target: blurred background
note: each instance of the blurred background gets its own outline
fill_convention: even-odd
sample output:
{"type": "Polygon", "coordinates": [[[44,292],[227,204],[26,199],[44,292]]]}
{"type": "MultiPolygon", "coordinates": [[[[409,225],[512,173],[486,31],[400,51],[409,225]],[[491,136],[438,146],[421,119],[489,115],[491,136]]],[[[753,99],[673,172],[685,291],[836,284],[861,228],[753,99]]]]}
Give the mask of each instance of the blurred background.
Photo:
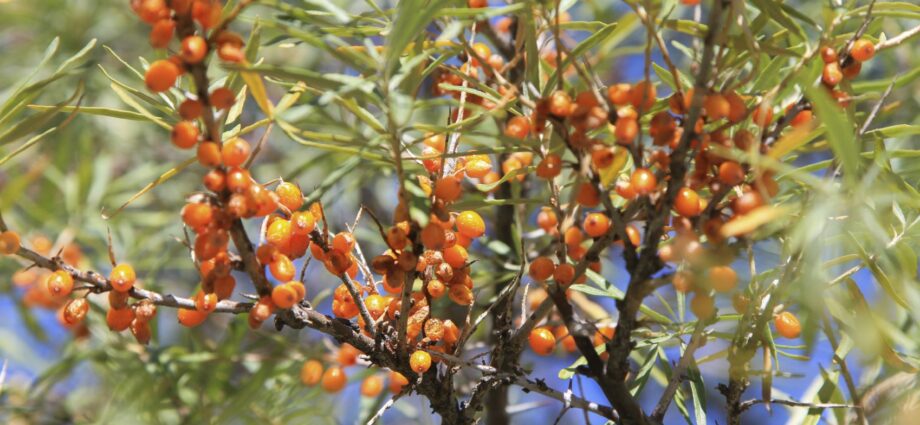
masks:
{"type": "MultiPolygon", "coordinates": [[[[314,332],[275,331],[269,323],[259,332],[249,332],[244,316],[216,315],[198,329],[179,328],[173,310],[159,310],[153,343],[144,349],[127,333],[119,335],[106,330],[102,306],[94,305],[87,333],[78,338],[58,323],[54,310],[25,306],[25,292],[11,278],[23,265],[4,258],[0,263],[0,374],[0,422],[19,423],[354,423],[369,417],[387,394],[373,401],[360,396],[357,383],[334,397],[301,385],[297,376],[304,359],[328,356],[331,344],[314,332]]],[[[197,282],[197,273],[188,258],[179,212],[185,198],[199,187],[202,169],[191,166],[120,209],[134,194],[192,155],[172,148],[167,131],[147,122],[98,115],[61,113],[50,117],[43,128],[58,129],[0,167],[0,209],[11,228],[22,229],[28,245],[47,245],[53,253],[76,241],[83,254],[82,266],[107,274],[107,231],[116,257],[133,263],[144,286],[188,296],[197,282]]],[[[114,81],[141,88],[141,78],[126,65],[142,70],[141,56],[150,60],[158,55],[148,46],[147,30],[132,13],[126,0],[0,0],[0,102],[33,73],[32,82],[57,75],[31,103],[51,106],[78,94],[81,106],[130,110],[111,87],[114,81]],[[96,44],[62,75],[53,74],[56,68],[94,40],[96,44]],[[46,58],[51,45],[57,52],[46,58]]],[[[352,223],[360,204],[388,213],[395,204],[394,180],[389,171],[363,165],[359,157],[299,145],[276,130],[253,170],[263,180],[279,177],[298,183],[312,199],[323,199],[334,229],[352,223]]],[[[798,345],[784,346],[774,395],[797,398],[816,391],[821,372],[831,366],[826,343],[814,351],[798,345]]],[[[263,35],[265,62],[332,72],[348,72],[315,49],[275,42],[270,31],[263,35]]],[[[599,70],[605,83],[637,81],[643,75],[642,32],[630,34],[616,55],[599,70]]],[[[545,423],[560,413],[560,404],[537,395],[511,390],[516,423],[545,423]]],[[[523,363],[554,388],[565,389],[570,383],[557,378],[557,372],[575,361],[573,356],[536,357],[525,351],[523,363]]],[[[436,423],[425,400],[407,396],[384,416],[384,423],[436,423]]],[[[725,374],[724,360],[701,364],[708,401],[708,422],[722,422],[722,397],[715,388],[725,374]]],[[[584,1],[569,10],[573,17],[609,22],[624,14],[625,6],[616,1],[584,1]]],[[[308,295],[322,311],[329,312],[328,294],[336,283],[316,263],[307,269],[308,295]]],[[[872,82],[899,71],[916,73],[915,63],[901,55],[888,55],[864,70],[861,78],[872,82]]],[[[896,95],[905,107],[883,118],[889,122],[917,123],[918,85],[912,82],[896,95]]],[[[745,417],[745,423],[780,423],[791,419],[787,408],[755,406],[745,417]]],[[[302,128],[321,125],[316,103],[309,99],[292,111],[302,128]]],[[[617,249],[611,249],[604,268],[607,280],[621,285],[625,275],[617,249]]],[[[870,381],[882,364],[876,359],[863,363],[852,361],[853,374],[870,381]]],[[[759,245],[756,253],[765,268],[780,261],[777,246],[759,245]]],[[[237,25],[242,32],[255,21],[274,12],[257,6],[249,10],[237,25]]],[[[365,222],[356,231],[373,253],[384,249],[365,222]]],[[[854,276],[870,300],[875,295],[869,272],[864,270],[854,276]]],[[[247,105],[240,120],[245,125],[261,118],[257,106],[247,105]]],[[[820,13],[819,2],[794,2],[805,13],[820,13]]],[[[587,380],[583,385],[589,399],[603,399],[596,387],[587,380]]],[[[559,423],[585,423],[580,412],[571,411],[559,423]]],[[[368,373],[363,367],[350,367],[349,376],[356,383],[368,373]]],[[[699,351],[701,357],[719,352],[725,345],[713,344],[699,351]]],[[[0,157],[13,152],[26,138],[0,148],[0,157]]],[[[666,422],[679,424],[685,420],[673,408],[666,422]]],[[[649,389],[643,403],[654,404],[658,391],[649,389]]],[[[335,1],[342,7],[363,11],[367,6],[335,1]]],[[[614,312],[612,299],[596,299],[602,306],[614,312]]],[[[240,275],[238,291],[253,292],[240,275]]],[[[670,301],[675,297],[670,288],[660,291],[670,301]]],[[[676,358],[677,348],[667,348],[669,356],[676,358]]],[[[246,137],[257,141],[261,130],[246,137]]],[[[760,389],[755,381],[750,398],[760,389]]]]}

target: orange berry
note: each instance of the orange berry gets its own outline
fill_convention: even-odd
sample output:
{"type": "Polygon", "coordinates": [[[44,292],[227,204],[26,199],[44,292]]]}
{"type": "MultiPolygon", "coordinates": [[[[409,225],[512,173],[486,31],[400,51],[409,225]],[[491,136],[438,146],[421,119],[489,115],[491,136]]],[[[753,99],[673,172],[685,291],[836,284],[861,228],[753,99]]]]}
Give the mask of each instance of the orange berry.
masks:
{"type": "Polygon", "coordinates": [[[343,343],[339,348],[337,355],[337,360],[341,366],[349,366],[357,364],[358,357],[360,356],[361,352],[352,345],[347,343],[343,343]]]}
{"type": "Polygon", "coordinates": [[[576,271],[574,266],[568,263],[558,264],[553,273],[553,277],[556,282],[560,285],[565,287],[571,285],[575,279],[575,275],[576,271]]]}
{"type": "Polygon", "coordinates": [[[43,255],[49,255],[53,246],[52,241],[43,235],[39,235],[32,238],[31,242],[33,250],[43,255]]]}
{"type": "Polygon", "coordinates": [[[574,246],[579,246],[585,239],[584,235],[581,232],[577,227],[573,226],[565,230],[565,234],[562,236],[565,240],[565,244],[569,246],[570,250],[574,246]]]}
{"type": "Polygon", "coordinates": [[[717,292],[728,292],[734,289],[738,281],[737,273],[730,267],[726,266],[715,266],[709,269],[709,285],[717,292]]]}
{"type": "Polygon", "coordinates": [[[300,377],[301,383],[307,386],[314,386],[321,381],[323,374],[323,366],[321,362],[317,360],[311,359],[304,363],[300,371],[300,377]]]}
{"type": "Polygon", "coordinates": [[[592,182],[583,182],[578,186],[576,196],[576,202],[581,205],[589,208],[597,206],[600,202],[600,194],[598,190],[592,182]]]}
{"type": "Polygon", "coordinates": [[[71,275],[67,272],[63,270],[59,270],[49,274],[45,282],[47,291],[53,296],[62,298],[68,296],[71,292],[74,285],[74,281],[71,275]]]}
{"type": "Polygon", "coordinates": [[[216,307],[218,300],[217,294],[212,293],[198,292],[195,298],[196,303],[196,310],[201,312],[208,313],[212,312],[216,307]]]}
{"type": "Polygon", "coordinates": [[[696,294],[690,302],[690,309],[698,319],[705,319],[711,317],[715,312],[714,300],[711,296],[703,294],[696,294]]]}
{"type": "Polygon", "coordinates": [[[410,359],[410,368],[418,374],[422,374],[428,371],[431,365],[431,357],[429,353],[424,351],[419,350],[412,353],[410,359]]]}
{"type": "Polygon", "coordinates": [[[117,309],[122,309],[128,307],[129,294],[113,291],[108,292],[108,300],[110,308],[117,309]]]}
{"type": "Polygon", "coordinates": [[[235,96],[229,88],[222,87],[214,90],[209,97],[211,106],[219,110],[228,109],[233,106],[236,102],[235,96]]]}
{"type": "Polygon", "coordinates": [[[171,134],[172,143],[180,149],[189,149],[193,147],[197,144],[200,132],[195,123],[191,121],[181,121],[173,127],[171,134]]]}
{"type": "Polygon", "coordinates": [[[562,170],[562,161],[559,155],[550,153],[552,154],[547,154],[537,167],[535,172],[538,177],[549,180],[554,178],[561,174],[562,170]]]}
{"type": "Polygon", "coordinates": [[[630,185],[635,193],[641,196],[647,195],[656,189],[657,185],[657,180],[654,174],[650,170],[643,168],[637,168],[632,174],[630,180],[630,185]]]}
{"type": "Polygon", "coordinates": [[[445,231],[440,225],[430,222],[422,229],[420,237],[423,245],[427,248],[437,250],[442,249],[445,245],[445,231]]]}
{"type": "Polygon", "coordinates": [[[823,62],[826,63],[837,62],[838,58],[838,54],[834,48],[829,46],[823,46],[820,51],[823,62]]]}
{"type": "Polygon", "coordinates": [[[785,310],[774,318],[774,323],[777,333],[786,338],[791,339],[797,338],[801,333],[801,324],[794,314],[785,310]]]}
{"type": "Polygon", "coordinates": [[[291,222],[287,220],[279,218],[271,222],[266,232],[266,241],[279,249],[285,249],[289,244],[291,236],[291,222]]]}
{"type": "Polygon", "coordinates": [[[295,185],[289,182],[283,182],[275,188],[275,192],[279,197],[279,202],[291,211],[296,211],[300,209],[303,204],[303,196],[301,190],[295,185]]]}
{"type": "Polygon", "coordinates": [[[437,279],[433,279],[426,284],[426,288],[428,293],[431,297],[435,299],[440,298],[445,294],[446,290],[444,283],[437,279]]]}
{"type": "Polygon", "coordinates": [[[773,118],[773,109],[765,105],[762,104],[755,108],[752,114],[752,118],[754,123],[762,128],[766,127],[772,122],[773,118]]]}
{"type": "Polygon", "coordinates": [[[446,147],[446,143],[447,139],[445,134],[441,133],[426,133],[425,137],[423,140],[424,145],[432,148],[439,153],[443,153],[446,147]]]}
{"type": "Polygon", "coordinates": [[[349,253],[354,249],[355,243],[355,238],[350,232],[344,231],[337,233],[333,239],[332,245],[332,249],[341,253],[345,254],[349,253]]]}
{"type": "Polygon", "coordinates": [[[468,258],[468,252],[462,245],[456,244],[448,248],[444,249],[443,254],[444,262],[454,269],[460,269],[465,265],[468,258]]]}
{"type": "Polygon", "coordinates": [[[7,230],[0,233],[0,255],[12,255],[17,253],[21,245],[21,240],[18,234],[11,230],[7,230]]]}
{"type": "Polygon", "coordinates": [[[315,220],[313,214],[308,211],[298,211],[293,214],[291,218],[292,228],[292,233],[299,235],[306,235],[313,231],[315,227],[315,220]]]}
{"type": "Polygon", "coordinates": [[[747,190],[740,196],[736,198],[731,202],[730,206],[733,212],[737,215],[743,215],[763,205],[764,201],[759,192],[755,190],[747,190]]]}
{"type": "Polygon", "coordinates": [[[205,30],[217,24],[220,20],[222,9],[221,3],[217,1],[200,0],[198,1],[194,1],[191,8],[191,14],[194,20],[198,22],[205,30]]]}
{"type": "Polygon", "coordinates": [[[204,203],[191,203],[184,206],[181,212],[182,219],[185,224],[197,232],[204,229],[211,224],[214,219],[214,209],[211,205],[204,203]]]}
{"type": "Polygon", "coordinates": [[[298,281],[290,281],[285,284],[294,290],[297,296],[297,300],[299,301],[304,299],[306,294],[306,290],[305,286],[302,282],[298,281]]]}
{"type": "Polygon", "coordinates": [[[231,297],[236,284],[235,278],[231,275],[225,275],[227,276],[222,276],[216,279],[214,283],[214,291],[217,296],[218,300],[222,300],[227,299],[231,297]]]}
{"type": "Polygon", "coordinates": [[[531,348],[536,354],[543,356],[549,355],[553,351],[555,344],[555,337],[551,331],[545,328],[540,327],[532,330],[529,336],[528,341],[531,348]]]}
{"type": "Polygon", "coordinates": [[[700,198],[696,191],[688,187],[683,187],[679,190],[676,200],[675,198],[674,209],[679,215],[690,218],[695,217],[700,214],[702,209],[700,202],[700,198]]]}
{"type": "Polygon", "coordinates": [[[718,173],[719,181],[726,185],[733,186],[740,184],[744,181],[745,175],[743,168],[738,162],[732,161],[724,161],[719,167],[718,173]]]}
{"type": "Polygon", "coordinates": [[[263,296],[255,303],[250,311],[250,315],[259,321],[263,321],[269,318],[274,311],[274,305],[271,300],[270,296],[263,296]]]}
{"type": "Polygon", "coordinates": [[[221,164],[221,153],[217,143],[207,141],[199,144],[197,150],[197,159],[200,164],[207,167],[215,167],[221,164]]]}
{"type": "Polygon", "coordinates": [[[128,264],[120,264],[115,266],[111,272],[109,280],[114,290],[118,292],[128,292],[133,288],[136,280],[136,275],[133,267],[128,264]]]}
{"type": "Polygon", "coordinates": [[[167,90],[173,86],[181,72],[177,65],[167,60],[157,60],[151,64],[145,74],[145,84],[152,92],[162,92],[167,90]]]}
{"type": "Polygon", "coordinates": [[[533,260],[529,267],[528,273],[535,281],[544,281],[553,275],[556,266],[551,258],[545,256],[541,256],[533,260]]]}
{"type": "Polygon", "coordinates": [[[648,111],[654,104],[656,100],[656,90],[653,84],[648,81],[641,81],[632,87],[629,92],[629,99],[634,108],[638,110],[648,111]]]}
{"type": "Polygon", "coordinates": [[[614,133],[615,137],[619,145],[629,145],[634,141],[638,133],[639,129],[638,121],[634,118],[619,118],[616,122],[614,133]]]}
{"type": "Polygon", "coordinates": [[[612,341],[615,335],[616,331],[616,327],[612,325],[600,325],[594,335],[593,342],[594,346],[598,346],[612,341]]]}
{"type": "Polygon", "coordinates": [[[853,61],[844,67],[841,70],[845,79],[852,79],[859,75],[862,67],[862,62],[853,61]]]}
{"type": "MultiPolygon", "coordinates": [[[[806,109],[798,112],[789,123],[794,127],[798,127],[809,124],[812,121],[813,115],[812,111],[810,109],[806,109]]],[[[789,110],[794,106],[791,104],[789,110]]]]}
{"type": "Polygon", "coordinates": [[[830,87],[834,87],[842,80],[843,76],[842,70],[837,62],[826,63],[822,72],[822,82],[826,85],[830,87]]]}
{"type": "Polygon", "coordinates": [[[549,98],[549,113],[558,117],[566,117],[570,115],[572,110],[572,102],[570,97],[565,91],[554,91],[549,98]]]}
{"type": "Polygon", "coordinates": [[[617,194],[627,200],[634,199],[637,195],[633,188],[631,184],[627,181],[619,180],[621,181],[617,181],[615,188],[617,194]]]}
{"type": "Polygon", "coordinates": [[[630,102],[629,90],[630,92],[630,84],[621,83],[609,86],[607,90],[607,95],[608,99],[613,105],[618,106],[624,106],[630,102]]]}
{"type": "Polygon", "coordinates": [[[726,97],[719,93],[715,93],[705,97],[704,100],[703,107],[708,117],[712,120],[719,120],[723,118],[728,117],[731,111],[731,105],[726,97]]]}
{"type": "Polygon", "coordinates": [[[178,110],[181,117],[185,120],[193,120],[197,119],[201,117],[203,113],[203,108],[202,103],[198,101],[193,99],[186,99],[179,105],[178,110]]]}
{"type": "Polygon", "coordinates": [[[859,39],[854,42],[850,51],[850,56],[855,60],[859,62],[864,62],[870,60],[874,56],[876,49],[874,44],[870,41],[866,39],[859,39]]]}
{"type": "MultiPolygon", "coordinates": [[[[409,383],[408,379],[403,375],[398,372],[391,371],[389,377],[389,383],[388,388],[390,392],[396,394],[401,392],[405,386],[407,386],[409,383]]],[[[470,0],[471,2],[480,0],[470,0]]]]}
{"type": "Polygon", "coordinates": [[[226,187],[226,177],[224,172],[218,169],[212,169],[204,176],[203,181],[203,185],[209,190],[216,193],[222,192],[226,187]]]}
{"type": "Polygon", "coordinates": [[[208,51],[207,41],[203,37],[196,35],[186,37],[182,40],[181,47],[179,54],[183,61],[193,64],[200,63],[205,57],[208,51]]]}
{"type": "Polygon", "coordinates": [[[672,283],[675,290],[682,293],[688,293],[694,286],[692,274],[684,271],[675,273],[672,283]]]}
{"type": "Polygon", "coordinates": [[[491,161],[486,157],[484,158],[475,158],[467,160],[465,167],[465,172],[468,178],[481,178],[488,174],[492,169],[491,161]]]}
{"type": "Polygon", "coordinates": [[[389,304],[389,300],[385,297],[378,294],[373,294],[368,296],[365,300],[365,304],[367,308],[368,312],[373,319],[378,319],[386,310],[389,304]]]}
{"type": "Polygon", "coordinates": [[[294,278],[296,270],[292,261],[285,254],[278,254],[269,265],[269,270],[274,278],[280,281],[289,281],[294,278]]]}
{"type": "Polygon", "coordinates": [[[555,212],[549,208],[543,208],[538,214],[536,220],[538,226],[548,233],[552,232],[553,229],[555,229],[558,223],[558,219],[555,212]]]}
{"type": "Polygon", "coordinates": [[[130,324],[130,330],[132,334],[135,338],[138,343],[142,345],[148,345],[152,335],[150,326],[148,322],[135,319],[130,324]]]}
{"type": "Polygon", "coordinates": [[[169,16],[169,10],[164,0],[142,0],[131,3],[132,8],[141,20],[148,24],[152,24],[169,16]]]}
{"type": "Polygon", "coordinates": [[[63,317],[66,323],[73,325],[82,322],[89,310],[90,305],[86,298],[77,298],[69,301],[63,308],[63,317]]]}
{"type": "Polygon", "coordinates": [[[610,219],[602,213],[596,212],[594,213],[589,213],[585,218],[582,227],[587,235],[593,238],[601,237],[602,235],[606,234],[610,226],[610,219]]]}
{"type": "Polygon", "coordinates": [[[455,284],[450,286],[448,290],[448,295],[450,299],[459,305],[469,306],[473,303],[474,299],[474,295],[471,289],[462,284],[460,285],[455,284]]]}
{"type": "Polygon", "coordinates": [[[449,202],[455,201],[460,197],[462,190],[461,181],[453,177],[442,177],[435,181],[434,190],[434,195],[438,198],[444,201],[449,202]]]}
{"type": "Polygon", "coordinates": [[[238,167],[243,165],[249,156],[251,151],[249,143],[243,139],[238,137],[229,140],[224,143],[221,149],[221,156],[223,164],[229,167],[238,167]]]}
{"type": "Polygon", "coordinates": [[[383,388],[383,377],[379,375],[375,374],[366,377],[362,382],[360,389],[360,392],[362,396],[371,398],[376,397],[382,392],[383,388]]]}
{"type": "Polygon", "coordinates": [[[155,48],[166,48],[173,35],[176,26],[175,22],[169,19],[163,19],[156,22],[153,26],[149,35],[150,44],[155,48]]]}
{"type": "Polygon", "coordinates": [[[477,213],[473,211],[463,211],[456,218],[456,224],[458,232],[464,236],[473,239],[482,236],[485,232],[485,224],[481,216],[477,213]]]}
{"type": "Polygon", "coordinates": [[[606,146],[598,145],[591,153],[591,161],[595,169],[602,170],[612,165],[616,157],[614,150],[606,146]]]}
{"type": "MultiPolygon", "coordinates": [[[[480,178],[480,183],[484,185],[490,185],[495,183],[499,181],[501,177],[499,173],[495,171],[491,171],[484,176],[485,177],[480,178]]],[[[496,186],[487,192],[493,192],[497,190],[499,186],[496,186]]]]}
{"type": "Polygon", "coordinates": [[[227,187],[231,192],[238,193],[244,193],[252,186],[252,180],[249,171],[245,169],[235,168],[231,168],[227,173],[226,181],[227,187]]]}
{"type": "Polygon", "coordinates": [[[116,309],[112,308],[108,310],[106,317],[106,321],[110,329],[114,331],[119,332],[129,328],[134,318],[134,311],[130,308],[116,309]]]}
{"type": "Polygon", "coordinates": [[[324,390],[329,393],[336,393],[342,390],[347,385],[347,377],[343,369],[339,366],[332,366],[325,371],[322,376],[321,385],[324,390]]]}
{"type": "Polygon", "coordinates": [[[729,105],[728,120],[732,123],[739,123],[745,118],[747,111],[745,103],[743,98],[735,92],[732,91],[725,94],[725,98],[729,105]]]}
{"type": "Polygon", "coordinates": [[[529,119],[523,116],[514,116],[509,119],[505,127],[504,132],[506,136],[518,139],[525,139],[531,130],[531,125],[529,119]]]}
{"type": "Polygon", "coordinates": [[[295,289],[286,284],[282,284],[273,288],[271,295],[272,302],[280,309],[290,309],[299,301],[295,289]]]}

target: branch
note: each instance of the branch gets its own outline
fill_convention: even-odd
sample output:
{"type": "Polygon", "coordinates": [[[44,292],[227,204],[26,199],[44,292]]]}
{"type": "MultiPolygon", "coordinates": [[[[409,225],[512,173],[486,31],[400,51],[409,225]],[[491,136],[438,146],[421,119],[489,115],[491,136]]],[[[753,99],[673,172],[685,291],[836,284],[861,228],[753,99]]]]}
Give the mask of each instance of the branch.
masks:
{"type": "MultiPolygon", "coordinates": [[[[631,271],[631,277],[624,299],[616,303],[620,313],[613,341],[607,345],[609,356],[605,374],[614,396],[610,398],[610,391],[605,389],[608,398],[626,422],[643,423],[648,421],[640,405],[630,392],[626,382],[629,366],[629,355],[633,347],[631,334],[636,325],[636,317],[643,299],[653,291],[654,283],[649,278],[662,267],[656,247],[664,233],[664,227],[678,193],[684,182],[688,167],[687,161],[691,140],[697,136],[695,126],[701,114],[703,95],[710,86],[717,35],[721,32],[722,0],[714,0],[708,19],[708,29],[704,41],[703,53],[694,87],[694,92],[684,125],[682,136],[672,156],[670,168],[670,178],[665,195],[660,199],[647,224],[643,250],[635,269],[631,271]]],[[[591,365],[590,354],[578,344],[591,365]]],[[[591,366],[595,373],[604,371],[603,367],[591,366]]]]}
{"type": "Polygon", "coordinates": [[[264,274],[264,268],[259,262],[241,219],[235,219],[232,224],[229,232],[236,248],[239,252],[245,272],[248,274],[254,285],[261,296],[266,296],[271,294],[272,286],[264,274]]]}
{"type": "Polygon", "coordinates": [[[677,365],[673,370],[667,386],[663,392],[655,408],[650,416],[651,419],[660,422],[662,421],[675,394],[678,386],[683,379],[683,375],[694,360],[693,356],[696,350],[704,344],[707,338],[703,332],[706,326],[710,322],[703,320],[697,322],[696,327],[689,343],[685,349],[677,365]]]}
{"type": "Polygon", "coordinates": [[[861,410],[862,409],[858,406],[848,404],[826,403],[812,403],[800,402],[792,400],[778,399],[763,400],[761,399],[755,399],[742,402],[740,405],[741,410],[743,411],[747,410],[757,404],[778,404],[796,407],[819,408],[849,408],[861,410]]]}
{"type": "Polygon", "coordinates": [[[920,35],[920,25],[915,27],[900,34],[899,35],[881,42],[875,45],[876,51],[880,51],[889,48],[895,47],[901,44],[911,38],[915,36],[920,35]]]}
{"type": "Polygon", "coordinates": [[[574,395],[571,391],[562,392],[550,387],[542,380],[533,380],[510,374],[502,371],[492,366],[471,363],[457,357],[448,354],[435,351],[428,351],[431,355],[442,358],[448,362],[470,368],[478,371],[495,379],[510,379],[514,385],[517,385],[525,389],[525,392],[532,391],[565,403],[569,407],[583,409],[597,414],[611,420],[619,419],[611,407],[598,404],[574,395]]]}

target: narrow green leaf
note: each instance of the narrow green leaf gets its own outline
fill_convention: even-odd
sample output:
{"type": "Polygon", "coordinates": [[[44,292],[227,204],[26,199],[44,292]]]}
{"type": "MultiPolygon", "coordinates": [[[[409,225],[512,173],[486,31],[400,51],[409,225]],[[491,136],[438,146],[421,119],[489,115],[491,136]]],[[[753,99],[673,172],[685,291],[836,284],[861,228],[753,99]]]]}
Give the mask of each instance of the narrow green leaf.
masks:
{"type": "Polygon", "coordinates": [[[162,174],[139,191],[132,196],[113,213],[108,215],[104,210],[101,217],[105,220],[110,220],[119,214],[134,201],[161,184],[169,180],[181,171],[197,161],[197,157],[193,157],[186,160],[162,174]]]}
{"type": "Polygon", "coordinates": [[[826,138],[837,159],[843,164],[844,179],[852,182],[856,181],[859,171],[859,146],[856,139],[853,125],[836,101],[829,96],[826,90],[821,87],[812,86],[809,81],[799,81],[804,88],[807,97],[812,103],[815,113],[827,131],[826,138]]]}
{"type": "Polygon", "coordinates": [[[58,127],[53,127],[31,138],[24,143],[16,149],[1,159],[0,160],[0,166],[1,166],[14,157],[23,152],[41,140],[45,136],[55,131],[58,127]]]}
{"type": "Polygon", "coordinates": [[[557,67],[550,76],[548,81],[544,87],[542,95],[547,96],[551,90],[555,90],[557,81],[559,77],[559,73],[569,68],[573,60],[578,60],[591,49],[604,42],[613,35],[617,26],[617,22],[612,22],[600,30],[592,34],[580,42],[572,50],[562,61],[562,65],[557,67]]]}
{"type": "Polygon", "coordinates": [[[424,34],[424,28],[448,2],[444,0],[404,0],[397,3],[396,8],[396,18],[392,25],[385,49],[385,72],[388,77],[395,73],[396,66],[405,49],[412,40],[424,34]]]}
{"type": "Polygon", "coordinates": [[[160,118],[154,115],[128,94],[125,90],[115,83],[109,85],[119,98],[149,120],[150,121],[171,132],[172,127],[160,118]]]}
{"type": "Polygon", "coordinates": [[[56,109],[57,107],[53,105],[38,105],[32,104],[27,107],[31,109],[41,111],[55,110],[58,112],[73,112],[84,113],[92,115],[104,116],[128,120],[141,121],[150,121],[147,117],[139,113],[130,111],[104,107],[66,106],[56,109]]]}
{"type": "Polygon", "coordinates": [[[702,376],[696,367],[688,368],[687,372],[690,377],[690,382],[691,394],[693,402],[695,418],[697,424],[707,424],[706,413],[706,392],[702,376]]]}

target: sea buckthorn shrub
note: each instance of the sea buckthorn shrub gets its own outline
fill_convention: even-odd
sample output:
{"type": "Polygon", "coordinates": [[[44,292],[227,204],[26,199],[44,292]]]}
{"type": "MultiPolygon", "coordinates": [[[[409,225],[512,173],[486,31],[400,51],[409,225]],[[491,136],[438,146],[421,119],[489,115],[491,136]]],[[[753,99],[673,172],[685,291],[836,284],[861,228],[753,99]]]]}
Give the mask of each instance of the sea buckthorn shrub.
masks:
{"type": "Polygon", "coordinates": [[[412,414],[389,408],[416,393],[445,424],[527,422],[512,413],[525,398],[554,406],[559,417],[579,409],[591,423],[654,424],[714,417],[734,425],[784,405],[791,421],[817,421],[834,413],[860,423],[903,420],[892,388],[918,369],[912,303],[917,299],[918,173],[910,163],[916,152],[916,72],[895,69],[915,60],[918,10],[905,2],[851,2],[845,7],[823,2],[654,1],[617,3],[608,9],[568,2],[416,1],[343,5],[236,0],[131,0],[125,6],[144,51],[107,50],[117,64],[99,64],[120,106],[96,105],[82,96],[83,84],[64,102],[34,102],[45,85],[72,76],[95,49],[92,42],[42,82],[20,84],[0,110],[0,145],[36,133],[0,160],[19,167],[21,178],[0,181],[26,201],[0,196],[0,254],[23,317],[48,309],[73,336],[73,345],[114,347],[114,359],[132,358],[131,376],[158,380],[161,399],[186,404],[193,393],[209,399],[206,409],[175,408],[188,422],[213,420],[209,412],[254,405],[242,420],[294,420],[279,405],[295,403],[294,390],[312,397],[361,397],[360,412],[338,412],[340,422],[412,414]],[[28,148],[93,120],[119,120],[152,133],[141,142],[96,138],[99,157],[69,156],[65,142],[38,152],[28,148]],[[71,216],[53,228],[55,212],[39,205],[61,201],[71,216]],[[47,164],[49,154],[76,170],[72,181],[47,164]],[[81,231],[86,205],[98,218],[81,231]],[[134,174],[146,177],[137,185],[120,183],[134,174]]]}

